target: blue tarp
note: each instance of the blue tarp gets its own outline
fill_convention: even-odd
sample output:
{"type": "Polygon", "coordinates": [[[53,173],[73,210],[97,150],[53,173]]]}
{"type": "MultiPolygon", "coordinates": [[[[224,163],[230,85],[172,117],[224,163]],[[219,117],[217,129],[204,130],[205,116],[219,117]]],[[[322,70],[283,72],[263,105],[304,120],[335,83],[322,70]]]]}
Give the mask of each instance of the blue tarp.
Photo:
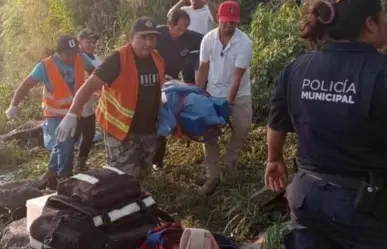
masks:
{"type": "Polygon", "coordinates": [[[172,80],[164,84],[162,91],[165,95],[166,103],[163,104],[160,110],[158,135],[163,136],[167,136],[172,135],[179,121],[182,132],[187,135],[194,136],[202,136],[209,127],[217,125],[226,125],[230,116],[230,108],[228,102],[224,99],[208,96],[205,91],[195,85],[183,83],[176,80],[172,80]],[[185,96],[184,102],[179,116],[179,120],[175,120],[181,104],[181,98],[185,96]]]}

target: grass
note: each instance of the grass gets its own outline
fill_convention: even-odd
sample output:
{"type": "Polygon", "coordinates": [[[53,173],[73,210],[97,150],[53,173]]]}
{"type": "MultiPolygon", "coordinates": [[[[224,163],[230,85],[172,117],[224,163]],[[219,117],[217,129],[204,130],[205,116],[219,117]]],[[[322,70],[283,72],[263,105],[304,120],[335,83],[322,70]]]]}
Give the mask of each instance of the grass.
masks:
{"type": "MultiPolygon", "coordinates": [[[[201,144],[193,143],[188,147],[184,141],[172,138],[168,142],[168,149],[166,157],[166,167],[162,170],[153,173],[145,184],[147,189],[152,192],[162,207],[172,214],[176,212],[186,226],[203,227],[219,232],[234,236],[238,241],[253,241],[255,237],[283,217],[281,212],[274,212],[268,213],[257,208],[257,200],[251,200],[250,196],[263,186],[264,167],[266,158],[266,137],[265,127],[255,126],[252,130],[248,139],[246,147],[241,156],[238,165],[241,175],[235,182],[223,181],[215,195],[208,197],[204,197],[198,194],[195,183],[196,179],[203,177],[205,173],[204,168],[199,166],[203,156],[201,144]]],[[[30,178],[39,176],[46,170],[49,153],[39,148],[30,148],[25,144],[11,142],[0,145],[0,168],[7,169],[16,169],[18,178],[30,178]]],[[[40,101],[33,93],[30,98],[25,104],[20,119],[14,122],[8,121],[1,115],[0,122],[0,132],[15,128],[27,120],[39,118],[40,109],[35,103],[40,101]]],[[[99,167],[105,165],[105,150],[103,144],[97,144],[93,149],[89,162],[92,166],[99,167]]],[[[0,108],[2,114],[7,107],[10,95],[10,88],[0,85],[5,90],[7,98],[2,98],[0,108]]],[[[289,145],[286,153],[290,159],[293,154],[294,147],[289,145]]],[[[230,134],[227,133],[221,142],[223,151],[230,134]]],[[[265,248],[277,249],[278,240],[271,246],[265,248]]],[[[271,229],[275,232],[275,227],[271,229]]]]}

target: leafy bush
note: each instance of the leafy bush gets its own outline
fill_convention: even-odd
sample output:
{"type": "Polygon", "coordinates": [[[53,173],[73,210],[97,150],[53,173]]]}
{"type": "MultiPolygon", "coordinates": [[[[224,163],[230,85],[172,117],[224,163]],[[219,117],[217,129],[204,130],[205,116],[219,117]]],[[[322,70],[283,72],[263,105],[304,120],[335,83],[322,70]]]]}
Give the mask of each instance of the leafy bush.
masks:
{"type": "Polygon", "coordinates": [[[2,50],[4,53],[4,72],[7,77],[18,81],[26,76],[36,62],[45,56],[46,48],[53,49],[58,36],[66,33],[75,35],[82,28],[88,27],[102,34],[100,53],[102,57],[113,48],[126,42],[125,36],[128,32],[133,20],[143,15],[151,16],[155,21],[161,24],[166,22],[166,16],[167,12],[174,2],[173,0],[113,0],[109,1],[101,0],[72,0],[68,1],[56,0],[8,0],[2,10],[1,20],[2,26],[2,50]]]}
{"type": "Polygon", "coordinates": [[[299,36],[299,22],[301,15],[301,9],[295,4],[288,2],[278,8],[273,8],[273,6],[267,6],[259,5],[255,12],[251,26],[251,31],[250,35],[253,41],[253,57],[251,70],[253,79],[252,91],[253,99],[254,121],[257,122],[266,120],[272,89],[273,89],[276,75],[291,61],[306,50],[306,44],[299,36]]]}
{"type": "Polygon", "coordinates": [[[72,33],[75,29],[72,21],[70,17],[70,11],[61,0],[8,0],[2,10],[2,50],[4,53],[4,72],[7,77],[19,80],[25,77],[27,72],[31,69],[36,62],[43,57],[46,48],[50,48],[54,47],[55,41],[60,34],[67,33],[72,33]]]}

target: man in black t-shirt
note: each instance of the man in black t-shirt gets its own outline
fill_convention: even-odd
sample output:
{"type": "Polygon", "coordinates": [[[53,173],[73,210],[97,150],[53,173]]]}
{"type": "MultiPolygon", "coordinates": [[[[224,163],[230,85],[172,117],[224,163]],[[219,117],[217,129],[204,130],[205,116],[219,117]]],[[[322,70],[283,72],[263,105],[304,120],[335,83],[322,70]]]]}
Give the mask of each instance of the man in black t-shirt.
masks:
{"type": "Polygon", "coordinates": [[[105,140],[108,156],[108,165],[118,168],[140,180],[144,178],[151,168],[152,160],[156,150],[159,107],[161,100],[161,85],[165,80],[165,64],[161,56],[154,50],[157,42],[157,34],[156,25],[149,17],[141,17],[133,25],[129,44],[110,54],[86,82],[76,95],[71,108],[58,130],[58,137],[66,138],[73,130],[76,125],[76,114],[94,91],[102,87],[101,96],[97,112],[97,120],[105,134],[105,140]]]}
{"type": "Polygon", "coordinates": [[[195,72],[198,67],[200,46],[203,35],[187,29],[190,23],[190,16],[183,10],[174,10],[168,18],[168,25],[164,25],[157,27],[159,33],[158,41],[156,49],[164,59],[166,66],[166,74],[175,79],[177,79],[180,72],[182,72],[184,82],[189,83],[195,83],[195,72]]]}
{"type": "MultiPolygon", "coordinates": [[[[155,63],[151,57],[147,58],[142,58],[133,53],[138,73],[139,83],[140,83],[137,106],[136,113],[133,119],[130,129],[132,133],[143,134],[149,134],[156,133],[157,129],[157,120],[158,118],[160,98],[161,94],[160,81],[155,63]]],[[[115,51],[107,57],[104,61],[96,70],[94,74],[109,86],[110,86],[120,73],[120,55],[118,51],[115,51]]]]}
{"type": "MultiPolygon", "coordinates": [[[[168,17],[168,25],[165,25],[157,27],[159,33],[158,41],[156,49],[164,59],[166,66],[166,74],[172,78],[177,79],[181,71],[184,80],[183,81],[187,83],[195,83],[195,71],[197,70],[199,61],[199,54],[200,46],[203,35],[187,29],[190,23],[190,16],[183,10],[178,9],[172,12],[168,17]]],[[[153,162],[153,166],[156,170],[162,167],[166,148],[166,141],[165,137],[159,137],[158,142],[158,148],[153,162]]]]}

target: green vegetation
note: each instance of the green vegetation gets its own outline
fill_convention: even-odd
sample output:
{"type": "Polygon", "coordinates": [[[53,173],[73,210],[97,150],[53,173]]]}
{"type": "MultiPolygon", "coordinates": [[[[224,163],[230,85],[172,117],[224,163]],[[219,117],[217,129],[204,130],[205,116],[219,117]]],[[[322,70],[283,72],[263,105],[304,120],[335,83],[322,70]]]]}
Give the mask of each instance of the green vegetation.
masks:
{"type": "Polygon", "coordinates": [[[279,71],[280,71],[300,54],[306,50],[306,45],[299,37],[299,22],[301,15],[301,10],[291,2],[289,2],[275,9],[268,6],[260,5],[255,12],[251,26],[251,36],[254,44],[253,59],[251,70],[253,75],[253,109],[256,122],[261,121],[266,119],[268,111],[268,106],[272,90],[275,84],[275,79],[279,71]]]}
{"type": "MultiPolygon", "coordinates": [[[[4,60],[0,88],[2,95],[0,99],[0,134],[7,132],[30,120],[41,118],[40,103],[41,88],[35,89],[21,107],[19,119],[12,121],[7,121],[3,114],[8,106],[14,89],[29,72],[37,61],[44,57],[47,49],[52,49],[58,35],[66,33],[75,33],[83,27],[93,28],[103,35],[99,50],[102,57],[125,42],[125,36],[135,18],[142,15],[152,16],[160,23],[164,23],[167,10],[176,1],[168,0],[114,0],[110,1],[96,0],[73,0],[69,1],[53,0],[8,0],[1,10],[2,26],[1,46],[4,60]]],[[[177,213],[187,225],[203,227],[233,235],[241,241],[251,241],[261,232],[270,226],[266,249],[281,249],[281,238],[278,225],[284,216],[282,211],[267,213],[257,208],[257,200],[251,200],[250,196],[264,185],[262,179],[266,156],[266,141],[265,127],[257,124],[252,130],[243,153],[240,158],[238,166],[242,175],[234,182],[223,182],[216,194],[208,198],[199,197],[195,180],[204,176],[204,170],[199,164],[203,156],[201,144],[192,143],[189,148],[182,140],[169,139],[166,168],[153,174],[145,185],[169,213],[177,213]]],[[[255,120],[266,122],[267,106],[275,76],[283,67],[305,49],[305,45],[298,37],[298,22],[301,10],[291,4],[287,4],[275,10],[261,5],[257,7],[249,28],[254,44],[254,55],[251,69],[254,80],[253,89],[255,120]]],[[[25,140],[22,144],[13,142],[0,144],[0,170],[16,169],[18,178],[28,178],[38,176],[45,171],[48,153],[41,149],[31,148],[25,140]]],[[[93,150],[89,163],[96,167],[105,165],[105,152],[103,144],[98,144],[93,150]]],[[[289,160],[294,154],[294,139],[289,139],[286,154],[289,160]]],[[[228,132],[222,141],[222,148],[229,138],[228,132]]]]}

